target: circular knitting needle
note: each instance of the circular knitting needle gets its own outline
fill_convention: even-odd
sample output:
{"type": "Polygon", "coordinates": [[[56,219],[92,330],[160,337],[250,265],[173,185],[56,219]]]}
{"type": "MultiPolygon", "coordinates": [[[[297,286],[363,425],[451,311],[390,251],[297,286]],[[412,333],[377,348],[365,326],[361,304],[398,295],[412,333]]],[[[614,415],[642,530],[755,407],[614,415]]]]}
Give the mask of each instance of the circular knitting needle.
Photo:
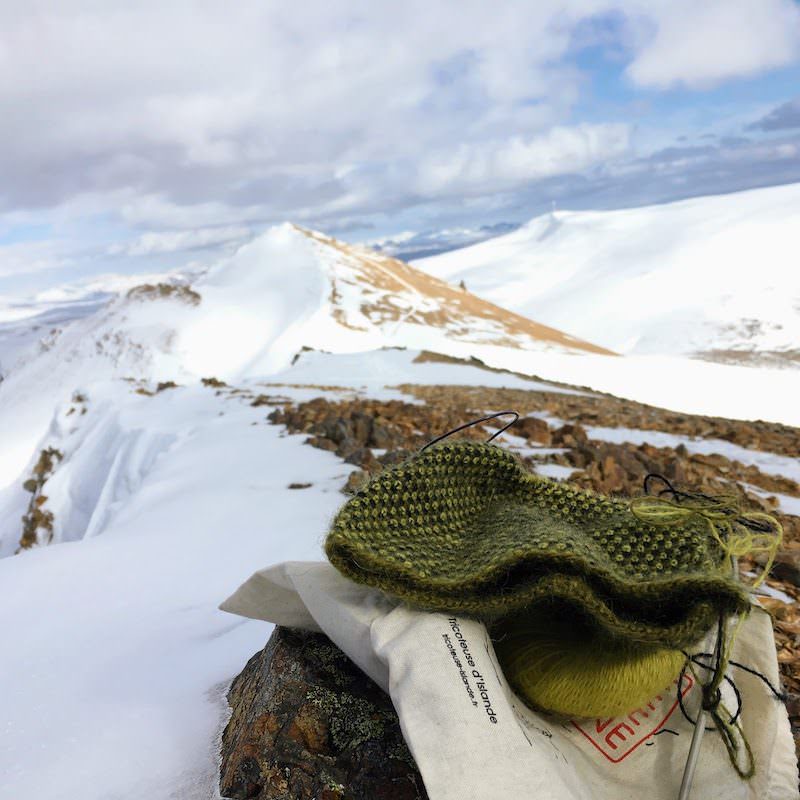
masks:
{"type": "MultiPolygon", "coordinates": [[[[705,730],[705,723],[706,711],[701,707],[698,714],[682,779],[678,800],[689,800],[689,796],[691,789],[699,755],[702,741],[705,730]]],[[[731,558],[734,576],[738,576],[738,559],[734,557],[731,558]]],[[[718,636],[717,647],[723,646],[718,636]]]]}
{"type": "Polygon", "coordinates": [[[502,416],[513,415],[513,419],[494,433],[487,441],[487,443],[491,441],[504,432],[519,419],[519,414],[513,410],[494,412],[489,415],[471,421],[457,427],[437,437],[430,441],[421,448],[419,452],[424,452],[428,447],[441,441],[452,435],[452,434],[484,422],[492,420],[502,416]]]}
{"type": "Polygon", "coordinates": [[[698,714],[681,784],[678,800],[689,800],[689,796],[700,751],[700,748],[705,730],[705,719],[706,713],[702,708],[698,714]]]}

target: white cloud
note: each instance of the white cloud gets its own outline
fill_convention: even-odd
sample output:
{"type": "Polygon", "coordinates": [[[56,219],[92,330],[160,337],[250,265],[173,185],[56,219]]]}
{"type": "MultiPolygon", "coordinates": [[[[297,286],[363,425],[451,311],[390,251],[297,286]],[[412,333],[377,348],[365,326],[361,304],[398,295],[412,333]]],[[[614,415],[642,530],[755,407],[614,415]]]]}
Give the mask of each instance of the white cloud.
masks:
{"type": "Polygon", "coordinates": [[[546,134],[531,137],[515,136],[505,140],[459,146],[452,151],[427,157],[421,161],[415,187],[423,195],[451,194],[461,192],[468,194],[502,191],[523,183],[560,174],[576,173],[594,165],[617,157],[626,152],[629,145],[629,128],[623,124],[565,126],[552,127],[546,134]]]}
{"type": "Polygon", "coordinates": [[[240,0],[232,4],[197,3],[190,0],[65,0],[32,3],[0,2],[0,212],[6,219],[46,217],[85,232],[88,218],[101,217],[109,233],[93,242],[107,255],[110,241],[132,240],[111,250],[111,256],[154,255],[226,243],[214,238],[227,228],[255,229],[287,218],[319,227],[340,227],[380,213],[391,219],[410,210],[449,202],[473,213],[500,208],[535,181],[578,173],[630,155],[630,126],[621,123],[619,106],[607,120],[595,112],[584,124],[575,108],[588,86],[573,58],[581,27],[604,29],[603,43],[629,62],[629,79],[646,90],[683,84],[696,87],[769,69],[797,56],[798,8],[789,0],[639,0],[461,0],[457,3],[407,2],[240,0]]]}
{"type": "Polygon", "coordinates": [[[109,255],[117,255],[138,256],[180,252],[236,242],[242,242],[251,236],[250,228],[239,226],[223,226],[225,227],[202,228],[186,230],[148,232],[141,235],[131,242],[115,243],[106,250],[109,255]]]}
{"type": "Polygon", "coordinates": [[[772,68],[784,66],[800,57],[800,7],[792,0],[651,0],[641,5],[640,12],[649,24],[651,34],[642,36],[634,59],[627,69],[627,74],[637,85],[664,89],[680,83],[695,88],[705,88],[727,79],[754,75],[772,68]]]}
{"type": "Polygon", "coordinates": [[[70,247],[63,242],[55,240],[48,241],[22,242],[0,246],[0,278],[18,275],[23,273],[27,274],[70,267],[76,260],[73,254],[69,252],[70,247]]]}

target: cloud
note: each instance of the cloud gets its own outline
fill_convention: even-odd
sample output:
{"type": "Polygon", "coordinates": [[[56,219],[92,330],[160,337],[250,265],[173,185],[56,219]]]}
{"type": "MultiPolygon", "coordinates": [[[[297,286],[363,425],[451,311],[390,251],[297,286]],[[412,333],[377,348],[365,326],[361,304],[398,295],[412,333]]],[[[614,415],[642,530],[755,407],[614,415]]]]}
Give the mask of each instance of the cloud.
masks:
{"type": "Polygon", "coordinates": [[[252,235],[249,228],[241,226],[227,226],[211,228],[201,228],[189,230],[149,232],[142,234],[133,241],[113,244],[106,250],[109,255],[117,255],[138,256],[180,252],[207,248],[223,244],[242,243],[252,235]]]}
{"type": "Polygon", "coordinates": [[[524,221],[549,209],[553,201],[561,208],[578,209],[608,209],[661,203],[696,196],[718,194],[780,184],[800,182],[800,134],[772,140],[723,139],[710,146],[704,138],[702,144],[663,148],[647,155],[623,160],[591,173],[572,176],[558,176],[538,183],[525,192],[517,193],[493,216],[515,221],[524,221]]]}
{"type": "Polygon", "coordinates": [[[418,193],[426,196],[484,193],[507,190],[515,186],[554,175],[579,172],[598,163],[607,161],[627,152],[629,144],[629,127],[623,124],[565,126],[552,127],[546,134],[530,137],[517,136],[506,140],[485,142],[476,145],[462,144],[447,152],[426,157],[420,162],[417,175],[412,184],[418,193]]]}
{"type": "Polygon", "coordinates": [[[50,241],[24,242],[0,246],[0,279],[24,273],[26,274],[67,268],[76,263],[76,259],[63,242],[55,240],[50,241]]]}
{"type": "Polygon", "coordinates": [[[597,186],[612,178],[624,181],[623,162],[637,170],[636,131],[620,105],[582,121],[579,103],[589,84],[574,54],[584,48],[599,47],[642,96],[678,85],[696,88],[778,67],[798,56],[798,8],[789,0],[510,0],[497,5],[480,0],[438,5],[421,0],[392,3],[244,0],[228,5],[157,0],[72,0],[68,3],[0,3],[0,219],[45,217],[69,222],[71,235],[92,237],[90,220],[101,216],[108,231],[86,251],[107,261],[156,257],[206,249],[211,253],[266,225],[288,219],[321,228],[341,231],[417,213],[438,217],[500,213],[538,185],[597,186]]]}
{"type": "Polygon", "coordinates": [[[68,4],[4,5],[0,12],[4,48],[0,52],[0,168],[4,177],[0,203],[5,209],[53,207],[81,195],[126,192],[136,197],[157,196],[177,206],[257,206],[268,214],[296,215],[318,205],[323,214],[385,201],[388,207],[455,184],[448,174],[460,161],[475,178],[497,168],[502,186],[573,166],[557,154],[573,147],[576,164],[587,163],[587,152],[601,153],[614,127],[568,130],[567,118],[579,95],[581,77],[567,61],[575,31],[604,15],[613,15],[631,60],[628,75],[641,86],[696,85],[771,68],[797,55],[797,8],[788,0],[709,0],[705,3],[596,0],[510,0],[499,7],[468,0],[453,8],[412,0],[401,4],[325,3],[308,0],[301,15],[293,4],[244,0],[229,8],[180,0],[96,3],[77,0],[68,4]],[[410,168],[416,184],[411,192],[399,179],[410,168]],[[371,192],[356,177],[369,176],[371,192]]]}
{"type": "Polygon", "coordinates": [[[792,63],[800,53],[800,7],[791,0],[654,0],[640,5],[641,25],[636,55],[627,68],[627,75],[638,86],[665,89],[680,84],[696,89],[709,87],[729,78],[749,76],[792,63]]]}
{"type": "Polygon", "coordinates": [[[775,108],[763,117],[747,127],[748,130],[758,130],[768,132],[800,128],[800,96],[799,96],[775,108]]]}

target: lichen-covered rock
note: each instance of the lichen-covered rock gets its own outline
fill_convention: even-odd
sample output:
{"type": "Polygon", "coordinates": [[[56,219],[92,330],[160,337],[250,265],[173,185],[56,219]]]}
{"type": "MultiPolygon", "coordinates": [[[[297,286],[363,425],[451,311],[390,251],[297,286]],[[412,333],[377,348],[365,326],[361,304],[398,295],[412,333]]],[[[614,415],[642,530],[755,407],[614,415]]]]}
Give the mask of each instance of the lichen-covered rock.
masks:
{"type": "Polygon", "coordinates": [[[222,736],[221,796],[239,800],[428,800],[422,781],[402,736],[398,719],[388,696],[323,635],[277,627],[264,649],[253,656],[229,689],[228,700],[233,714],[222,736]]]}

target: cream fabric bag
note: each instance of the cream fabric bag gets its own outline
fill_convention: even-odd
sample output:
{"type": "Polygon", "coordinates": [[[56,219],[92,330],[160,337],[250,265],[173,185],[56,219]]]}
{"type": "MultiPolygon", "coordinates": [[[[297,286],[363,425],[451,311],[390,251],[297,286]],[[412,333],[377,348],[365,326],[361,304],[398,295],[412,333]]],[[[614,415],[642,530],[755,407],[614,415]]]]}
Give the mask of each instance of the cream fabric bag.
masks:
{"type": "MultiPolygon", "coordinates": [[[[282,625],[322,631],[368,675],[391,695],[405,738],[419,768],[431,800],[516,800],[676,800],[693,728],[679,711],[675,685],[627,716],[613,719],[562,721],[532,712],[510,690],[500,669],[484,624],[471,619],[416,611],[394,602],[381,593],[346,580],[326,562],[289,562],[258,571],[220,606],[225,611],[282,625]]],[[[695,800],[796,800],[798,779],[793,742],[785,707],[770,695],[760,680],[740,670],[730,672],[743,696],[742,723],[756,759],[756,776],[745,782],[735,774],[717,731],[705,735],[691,795],[695,800]]],[[[770,620],[765,613],[751,613],[737,637],[734,659],[764,673],[775,685],[779,680],[770,620]]],[[[684,686],[684,703],[692,715],[699,704],[697,686],[684,686]]],[[[736,706],[731,695],[727,706],[736,706]]]]}

